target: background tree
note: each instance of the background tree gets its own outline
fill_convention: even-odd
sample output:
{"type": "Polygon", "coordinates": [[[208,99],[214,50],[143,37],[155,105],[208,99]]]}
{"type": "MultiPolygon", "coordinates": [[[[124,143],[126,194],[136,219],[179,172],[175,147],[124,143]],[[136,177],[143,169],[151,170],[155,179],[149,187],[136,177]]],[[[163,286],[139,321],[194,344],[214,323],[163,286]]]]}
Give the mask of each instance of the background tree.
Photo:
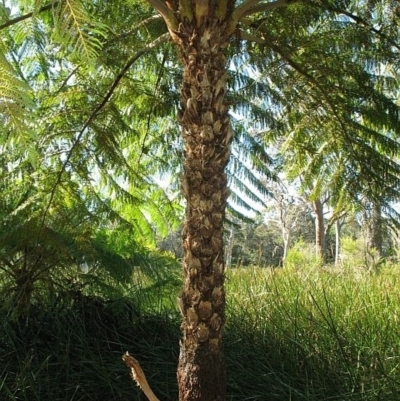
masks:
{"type": "MultiPolygon", "coordinates": [[[[272,195],[272,204],[267,208],[267,212],[265,217],[267,224],[273,222],[274,222],[280,226],[283,244],[283,254],[282,258],[284,262],[291,243],[293,234],[301,235],[299,231],[299,223],[309,214],[308,207],[300,197],[296,197],[293,191],[292,195],[281,179],[277,184],[270,186],[270,191],[272,195]]],[[[294,186],[291,190],[294,191],[294,186]]]]}

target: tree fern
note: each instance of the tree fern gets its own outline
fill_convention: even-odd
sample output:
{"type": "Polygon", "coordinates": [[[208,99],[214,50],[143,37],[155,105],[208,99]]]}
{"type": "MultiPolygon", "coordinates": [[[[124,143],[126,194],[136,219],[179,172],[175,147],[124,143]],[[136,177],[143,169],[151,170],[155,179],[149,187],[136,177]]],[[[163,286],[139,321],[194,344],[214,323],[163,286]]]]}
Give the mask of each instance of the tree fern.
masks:
{"type": "Polygon", "coordinates": [[[0,41],[0,117],[4,126],[8,126],[12,129],[16,129],[22,133],[26,131],[27,127],[26,120],[24,119],[25,109],[33,107],[32,94],[29,87],[16,73],[6,58],[5,53],[5,46],[2,46],[0,41]]]}

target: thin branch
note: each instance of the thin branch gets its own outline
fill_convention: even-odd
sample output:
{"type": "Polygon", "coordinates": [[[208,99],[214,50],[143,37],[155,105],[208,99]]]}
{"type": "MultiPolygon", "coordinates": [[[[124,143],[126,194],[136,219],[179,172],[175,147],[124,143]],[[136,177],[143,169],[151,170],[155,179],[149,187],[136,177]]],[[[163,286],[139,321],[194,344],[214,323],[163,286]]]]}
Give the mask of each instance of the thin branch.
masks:
{"type": "Polygon", "coordinates": [[[8,27],[16,24],[24,20],[31,18],[34,14],[39,13],[50,10],[51,9],[56,5],[57,5],[58,1],[57,1],[50,3],[41,7],[38,11],[31,12],[17,17],[10,20],[1,25],[0,26],[0,30],[2,30],[8,27]]]}
{"type": "Polygon", "coordinates": [[[328,233],[331,227],[332,227],[334,223],[342,218],[347,217],[345,216],[349,213],[348,210],[344,209],[342,210],[340,210],[333,213],[329,219],[327,225],[327,231],[328,233]]]}
{"type": "Polygon", "coordinates": [[[261,4],[260,3],[261,0],[247,0],[239,6],[236,9],[233,13],[232,18],[233,20],[238,22],[244,17],[255,13],[260,12],[266,11],[278,8],[285,7],[292,3],[293,3],[297,0],[277,0],[272,2],[261,4]]]}
{"type": "Polygon", "coordinates": [[[117,40],[122,39],[129,36],[133,33],[139,29],[144,26],[146,26],[155,21],[158,21],[163,19],[162,15],[156,14],[154,15],[149,17],[142,21],[137,25],[128,31],[120,34],[116,36],[105,42],[104,46],[108,46],[111,43],[117,40]]]}
{"type": "MultiPolygon", "coordinates": [[[[232,15],[232,17],[235,21],[239,21],[245,14],[250,9],[255,6],[259,4],[261,0],[246,0],[236,8],[232,15]]],[[[282,0],[277,0],[280,1],[282,0]]]]}
{"type": "Polygon", "coordinates": [[[80,67],[79,64],[78,66],[74,68],[71,72],[64,80],[57,91],[55,93],[57,94],[61,92],[66,85],[69,79],[77,72],[80,67]]]}
{"type": "MultiPolygon", "coordinates": [[[[0,260],[8,267],[12,270],[15,269],[14,263],[13,265],[6,257],[2,257],[0,260]]],[[[2,270],[9,274],[10,270],[7,269],[0,264],[0,270],[2,270]]]]}
{"type": "Polygon", "coordinates": [[[107,104],[121,80],[133,64],[143,55],[162,43],[166,42],[169,37],[169,33],[165,33],[142,49],[137,52],[126,64],[117,76],[103,99],[95,108],[87,119],[72,145],[64,162],[59,172],[55,183],[50,194],[50,198],[42,219],[42,228],[54,198],[57,188],[60,183],[67,166],[71,159],[73,153],[80,142],[86,130],[93,121],[102,108],[107,104]]]}
{"type": "Polygon", "coordinates": [[[261,38],[261,37],[256,36],[249,33],[240,29],[239,32],[239,38],[245,40],[252,42],[254,42],[260,44],[265,44],[266,42],[266,40],[261,38]]]}

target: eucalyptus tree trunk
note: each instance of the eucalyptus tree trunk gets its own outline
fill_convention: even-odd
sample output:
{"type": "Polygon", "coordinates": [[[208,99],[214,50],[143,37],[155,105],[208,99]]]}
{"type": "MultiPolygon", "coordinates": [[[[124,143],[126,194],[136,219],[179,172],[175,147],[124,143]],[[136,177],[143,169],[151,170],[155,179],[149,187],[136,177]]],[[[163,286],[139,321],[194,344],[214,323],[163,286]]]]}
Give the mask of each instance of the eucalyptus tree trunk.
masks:
{"type": "Polygon", "coordinates": [[[368,224],[368,248],[370,249],[374,248],[380,256],[382,253],[382,248],[383,248],[382,244],[383,240],[382,229],[382,210],[380,202],[375,201],[372,205],[371,215],[368,224]]]}
{"type": "Polygon", "coordinates": [[[338,266],[340,261],[340,257],[341,237],[341,224],[340,219],[337,219],[335,222],[335,266],[338,266]]]}
{"type": "Polygon", "coordinates": [[[226,377],[221,338],[225,320],[223,225],[228,192],[225,168],[229,159],[232,134],[225,95],[227,82],[225,49],[233,32],[232,25],[233,0],[174,0],[168,1],[148,0],[164,17],[173,41],[178,47],[183,67],[183,80],[181,88],[181,107],[179,119],[184,141],[184,161],[182,181],[182,190],[186,200],[186,215],[183,231],[183,286],[179,299],[183,319],[181,327],[182,335],[178,371],[179,401],[222,401],[226,399],[226,377]]]}
{"type": "Polygon", "coordinates": [[[286,225],[282,225],[282,237],[284,246],[283,247],[283,255],[282,260],[283,258],[283,263],[285,263],[287,256],[289,248],[290,231],[286,225]]]}
{"type": "Polygon", "coordinates": [[[225,265],[227,268],[231,267],[232,261],[232,254],[233,250],[234,240],[235,234],[234,236],[234,231],[233,227],[231,227],[228,239],[228,244],[226,245],[225,260],[225,265]]]}
{"type": "Polygon", "coordinates": [[[315,219],[316,241],[316,256],[320,258],[324,263],[325,257],[325,234],[323,214],[323,205],[320,199],[316,199],[318,200],[313,201],[313,206],[315,214],[315,219]]]}

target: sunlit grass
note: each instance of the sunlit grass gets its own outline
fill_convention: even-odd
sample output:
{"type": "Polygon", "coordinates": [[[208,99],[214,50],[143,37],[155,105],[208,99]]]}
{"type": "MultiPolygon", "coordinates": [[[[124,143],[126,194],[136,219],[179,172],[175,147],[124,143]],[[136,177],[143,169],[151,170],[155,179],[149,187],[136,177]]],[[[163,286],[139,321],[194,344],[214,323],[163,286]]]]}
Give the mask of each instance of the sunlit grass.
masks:
{"type": "MultiPolygon", "coordinates": [[[[264,380],[252,381],[249,376],[237,389],[247,388],[247,392],[257,393],[260,400],[267,395],[272,400],[289,399],[322,400],[329,399],[346,400],[396,399],[400,382],[400,332],[398,317],[400,312],[399,269],[393,267],[374,274],[329,269],[285,269],[271,270],[265,269],[233,270],[228,273],[228,338],[237,336],[236,342],[242,349],[243,356],[253,353],[255,369],[248,360],[242,376],[257,374],[264,380]]],[[[239,362],[236,368],[241,368],[239,362]]]]}

